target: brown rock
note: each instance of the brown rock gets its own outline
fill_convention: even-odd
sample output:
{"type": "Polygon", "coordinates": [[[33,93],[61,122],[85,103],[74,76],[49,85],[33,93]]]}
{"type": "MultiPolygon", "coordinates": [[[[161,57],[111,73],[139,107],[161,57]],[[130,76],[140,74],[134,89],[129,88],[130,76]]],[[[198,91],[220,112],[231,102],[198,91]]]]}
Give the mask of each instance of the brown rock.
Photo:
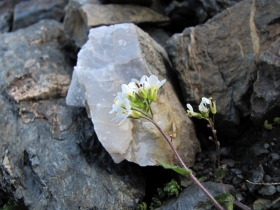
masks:
{"type": "Polygon", "coordinates": [[[157,24],[161,24],[169,22],[169,18],[157,13],[149,8],[135,5],[121,5],[111,4],[101,5],[99,1],[93,0],[84,1],[80,0],[71,0],[66,10],[66,16],[64,21],[64,25],[65,33],[74,40],[77,46],[80,47],[86,42],[89,29],[95,27],[103,25],[110,25],[120,23],[133,23],[137,24],[142,23],[157,24]]]}
{"type": "Polygon", "coordinates": [[[217,101],[218,113],[217,126],[221,128],[219,134],[224,134],[228,137],[234,137],[237,131],[235,126],[239,124],[241,117],[250,115],[250,97],[253,83],[256,77],[257,66],[259,62],[259,55],[266,50],[267,50],[271,43],[277,39],[280,33],[277,21],[278,16],[279,1],[274,1],[264,2],[260,0],[245,0],[224,11],[213,18],[203,25],[198,26],[185,29],[183,33],[174,35],[168,42],[168,51],[175,69],[178,73],[185,101],[193,105],[198,104],[203,96],[208,97],[212,96],[217,101]]]}

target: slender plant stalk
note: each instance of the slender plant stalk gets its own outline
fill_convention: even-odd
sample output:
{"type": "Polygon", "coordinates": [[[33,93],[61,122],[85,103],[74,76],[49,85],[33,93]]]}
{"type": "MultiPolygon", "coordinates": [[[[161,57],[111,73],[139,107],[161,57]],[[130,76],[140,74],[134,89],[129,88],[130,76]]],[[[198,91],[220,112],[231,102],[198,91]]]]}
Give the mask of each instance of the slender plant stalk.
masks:
{"type": "MultiPolygon", "coordinates": [[[[175,154],[179,162],[182,167],[189,171],[190,170],[184,163],[174,146],[170,139],[163,131],[159,125],[152,119],[147,117],[142,117],[148,120],[154,124],[164,137],[167,141],[170,146],[175,154]]],[[[224,210],[224,209],[215,199],[208,191],[198,180],[192,173],[190,173],[190,177],[195,183],[206,195],[213,203],[219,210],[224,210]]]]}
{"type": "MultiPolygon", "coordinates": [[[[214,140],[213,140],[216,146],[217,164],[218,168],[220,168],[220,142],[219,142],[217,137],[217,133],[214,127],[214,114],[213,117],[213,121],[210,117],[208,121],[214,138],[214,140]]],[[[232,202],[237,206],[244,210],[251,210],[251,208],[249,208],[249,207],[245,205],[240,202],[233,199],[232,202]]],[[[223,192],[226,193],[226,191],[224,187],[224,184],[221,178],[220,181],[220,182],[223,192]]]]}

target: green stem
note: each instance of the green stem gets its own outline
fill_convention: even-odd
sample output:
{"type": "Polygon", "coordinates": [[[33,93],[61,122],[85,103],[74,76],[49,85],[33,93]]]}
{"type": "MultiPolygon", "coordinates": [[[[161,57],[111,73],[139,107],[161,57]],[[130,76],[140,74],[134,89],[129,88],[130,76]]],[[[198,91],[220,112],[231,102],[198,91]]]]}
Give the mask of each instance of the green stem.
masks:
{"type": "Polygon", "coordinates": [[[153,118],[153,112],[151,107],[151,103],[148,99],[147,102],[148,100],[149,109],[151,113],[152,118],[151,116],[152,120],[153,118]]]}
{"type": "MultiPolygon", "coordinates": [[[[152,119],[147,117],[142,117],[145,119],[146,119],[154,124],[160,132],[164,137],[172,149],[176,156],[180,164],[184,169],[189,170],[190,170],[184,163],[174,146],[170,139],[164,132],[158,124],[152,119]]],[[[219,210],[224,210],[224,209],[215,199],[208,191],[198,180],[191,172],[190,177],[199,188],[200,188],[219,210]]]]}

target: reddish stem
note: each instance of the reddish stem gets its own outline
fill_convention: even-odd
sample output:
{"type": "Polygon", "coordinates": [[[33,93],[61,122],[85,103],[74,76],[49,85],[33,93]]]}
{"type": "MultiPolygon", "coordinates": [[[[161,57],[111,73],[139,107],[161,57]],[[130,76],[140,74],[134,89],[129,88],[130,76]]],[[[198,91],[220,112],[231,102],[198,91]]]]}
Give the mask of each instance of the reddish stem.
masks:
{"type": "MultiPolygon", "coordinates": [[[[142,117],[148,120],[154,124],[158,129],[167,141],[170,146],[175,154],[179,162],[182,167],[189,171],[190,169],[186,166],[175,148],[173,144],[170,140],[169,138],[163,131],[160,127],[153,119],[148,119],[150,118],[142,117]]],[[[224,210],[224,209],[215,199],[208,191],[198,180],[191,172],[190,177],[195,183],[206,195],[213,203],[219,210],[224,210]]]]}

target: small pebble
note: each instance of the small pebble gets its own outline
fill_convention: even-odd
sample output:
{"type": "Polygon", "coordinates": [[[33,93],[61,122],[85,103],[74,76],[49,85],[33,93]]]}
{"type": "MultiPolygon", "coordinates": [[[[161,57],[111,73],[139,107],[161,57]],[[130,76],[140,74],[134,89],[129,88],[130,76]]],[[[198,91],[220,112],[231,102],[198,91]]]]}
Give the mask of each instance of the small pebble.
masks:
{"type": "Polygon", "coordinates": [[[220,149],[220,155],[228,156],[227,155],[229,154],[230,150],[230,148],[228,148],[224,147],[220,149]]]}
{"type": "Polygon", "coordinates": [[[253,145],[251,148],[255,155],[258,156],[260,155],[269,153],[270,152],[266,149],[265,149],[259,145],[253,145]]]}
{"type": "Polygon", "coordinates": [[[234,168],[230,170],[232,171],[232,172],[238,175],[240,175],[242,173],[241,170],[234,168]]]}
{"type": "Polygon", "coordinates": [[[243,180],[237,177],[234,177],[232,181],[233,183],[233,184],[237,185],[238,184],[243,180]]]}
{"type": "Polygon", "coordinates": [[[276,153],[272,153],[270,154],[271,156],[273,161],[279,160],[280,159],[280,155],[279,155],[276,153]]]}
{"type": "Polygon", "coordinates": [[[237,175],[238,178],[243,179],[244,179],[243,175],[237,175]]]}
{"type": "Polygon", "coordinates": [[[264,146],[265,149],[268,149],[269,148],[269,144],[267,143],[265,143],[264,146]]]}
{"type": "Polygon", "coordinates": [[[234,167],[235,163],[235,161],[231,159],[223,159],[221,162],[221,164],[225,164],[229,166],[230,167],[234,167]]]}
{"type": "Polygon", "coordinates": [[[258,191],[260,194],[265,195],[272,195],[276,193],[276,187],[273,185],[264,185],[266,186],[262,186],[258,191]]]}
{"type": "Polygon", "coordinates": [[[264,181],[268,183],[271,182],[272,182],[272,178],[268,175],[265,175],[264,180],[264,181]]]}
{"type": "Polygon", "coordinates": [[[239,201],[239,202],[243,200],[243,197],[241,193],[238,193],[234,196],[236,196],[237,201],[239,201]]]}

